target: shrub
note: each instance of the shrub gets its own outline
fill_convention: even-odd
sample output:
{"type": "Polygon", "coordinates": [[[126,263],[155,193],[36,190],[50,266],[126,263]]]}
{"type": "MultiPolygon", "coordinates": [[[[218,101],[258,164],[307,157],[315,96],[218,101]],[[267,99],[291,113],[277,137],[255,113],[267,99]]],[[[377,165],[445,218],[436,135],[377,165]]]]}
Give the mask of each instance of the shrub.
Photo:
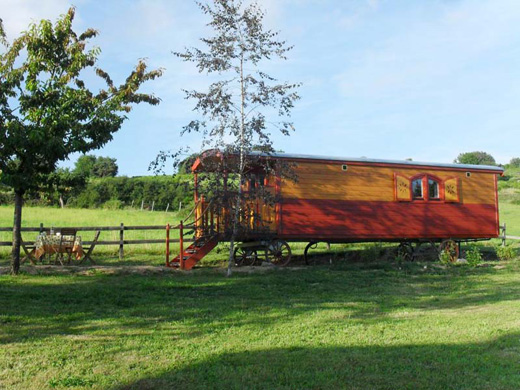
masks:
{"type": "Polygon", "coordinates": [[[8,205],[13,204],[14,200],[14,194],[11,192],[0,192],[0,205],[8,205]]]}
{"type": "Polygon", "coordinates": [[[361,259],[364,261],[375,261],[380,260],[381,256],[383,255],[385,250],[384,249],[381,243],[375,243],[373,244],[369,244],[362,249],[361,254],[361,259]]]}
{"type": "Polygon", "coordinates": [[[116,210],[124,208],[122,203],[119,199],[115,199],[113,198],[103,204],[102,207],[103,209],[112,210],[116,210]]]}
{"type": "Polygon", "coordinates": [[[475,267],[476,266],[482,262],[482,255],[479,248],[475,246],[473,246],[467,251],[466,252],[466,259],[468,263],[468,265],[475,267]]]}
{"type": "Polygon", "coordinates": [[[512,158],[509,164],[510,167],[520,168],[520,158],[516,157],[517,158],[512,158]]]}
{"type": "Polygon", "coordinates": [[[517,256],[517,252],[515,248],[511,246],[497,246],[495,249],[497,256],[500,260],[509,260],[513,259],[517,256]]]}
{"type": "Polygon", "coordinates": [[[442,250],[439,255],[439,260],[441,264],[448,265],[452,265],[451,254],[449,250],[442,250]]]}

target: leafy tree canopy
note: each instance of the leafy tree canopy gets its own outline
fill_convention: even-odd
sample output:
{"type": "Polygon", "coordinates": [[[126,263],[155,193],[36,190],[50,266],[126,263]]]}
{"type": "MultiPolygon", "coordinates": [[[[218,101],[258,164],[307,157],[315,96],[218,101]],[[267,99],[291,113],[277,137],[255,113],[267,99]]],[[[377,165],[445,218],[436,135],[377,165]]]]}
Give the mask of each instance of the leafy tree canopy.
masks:
{"type": "Polygon", "coordinates": [[[454,163],[462,164],[485,165],[497,165],[495,159],[489,154],[485,152],[481,151],[471,152],[461,153],[454,161],[454,163]]]}
{"type": "Polygon", "coordinates": [[[114,133],[119,130],[133,104],[144,102],[154,105],[160,103],[156,96],[137,92],[143,83],[161,76],[162,69],[147,71],[147,64],[141,60],[123,83],[117,86],[108,74],[96,65],[100,49],[96,47],[88,48],[91,39],[97,36],[97,31],[91,28],[78,35],[72,28],[75,12],[71,7],[66,14],[61,16],[54,24],[47,19],[33,24],[10,44],[7,39],[0,20],[0,50],[0,166],[2,182],[15,188],[15,216],[13,234],[13,255],[12,272],[17,273],[19,264],[21,211],[24,193],[32,189],[41,187],[56,168],[58,162],[67,159],[70,154],[77,152],[84,153],[103,146],[112,139],[114,133]],[[106,87],[95,92],[88,88],[84,81],[90,70],[106,82],[106,87]]]}
{"type": "Polygon", "coordinates": [[[74,172],[81,174],[87,177],[115,177],[118,172],[118,166],[115,158],[105,157],[97,157],[93,155],[84,155],[79,157],[75,164],[74,172]]]}
{"type": "Polygon", "coordinates": [[[510,167],[516,168],[520,168],[520,158],[516,157],[517,158],[512,158],[509,164],[510,167]]]}
{"type": "Polygon", "coordinates": [[[0,42],[6,50],[0,55],[0,168],[3,172],[2,180],[22,193],[44,181],[42,175],[49,174],[55,170],[57,162],[65,160],[71,153],[88,151],[100,148],[113,138],[113,133],[119,130],[133,103],[147,102],[154,105],[159,103],[159,99],[152,95],[137,93],[142,83],[160,76],[161,70],[148,71],[145,61],[140,61],[122,85],[117,86],[106,72],[95,66],[101,49],[95,47],[87,49],[88,42],[99,33],[91,28],[78,35],[72,29],[75,10],[72,8],[54,24],[47,20],[32,25],[10,45],[0,27],[0,42]],[[93,92],[87,87],[83,79],[85,69],[91,69],[106,82],[106,88],[93,92]]]}

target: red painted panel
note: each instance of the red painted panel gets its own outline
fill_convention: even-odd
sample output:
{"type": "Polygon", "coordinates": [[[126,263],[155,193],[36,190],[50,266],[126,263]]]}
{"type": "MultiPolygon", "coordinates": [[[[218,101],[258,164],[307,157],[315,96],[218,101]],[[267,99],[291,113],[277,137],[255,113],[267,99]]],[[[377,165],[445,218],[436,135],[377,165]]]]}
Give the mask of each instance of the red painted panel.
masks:
{"type": "Polygon", "coordinates": [[[419,202],[382,202],[327,200],[292,200],[284,200],[283,209],[283,226],[280,236],[290,238],[309,238],[313,237],[343,239],[362,239],[369,238],[373,239],[420,238],[488,238],[497,237],[496,205],[419,202]]]}

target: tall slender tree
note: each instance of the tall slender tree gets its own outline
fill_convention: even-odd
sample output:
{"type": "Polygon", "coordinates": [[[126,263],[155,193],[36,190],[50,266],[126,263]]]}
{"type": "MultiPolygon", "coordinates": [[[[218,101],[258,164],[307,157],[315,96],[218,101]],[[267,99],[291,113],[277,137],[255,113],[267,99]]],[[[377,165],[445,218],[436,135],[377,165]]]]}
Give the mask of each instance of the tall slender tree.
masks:
{"type": "Polygon", "coordinates": [[[203,139],[202,145],[203,149],[212,148],[218,149],[225,153],[236,155],[238,162],[234,165],[221,168],[236,175],[237,190],[236,203],[234,207],[233,229],[230,242],[228,276],[231,272],[235,239],[238,232],[241,206],[243,199],[241,182],[252,155],[253,148],[268,153],[274,152],[271,130],[274,129],[287,136],[294,128],[288,117],[295,102],[299,97],[296,91],[299,84],[295,83],[280,82],[266,73],[264,66],[266,61],[285,60],[287,53],[292,47],[278,37],[280,33],[264,28],[264,13],[256,2],[245,6],[241,0],[215,0],[210,3],[196,2],[202,12],[210,18],[208,25],[214,33],[210,36],[202,38],[203,48],[187,48],[182,52],[173,53],[185,61],[193,62],[201,73],[214,75],[216,79],[205,91],[185,90],[186,98],[196,100],[195,110],[200,116],[184,127],[183,132],[196,132],[201,134],[203,139]]]}
{"type": "Polygon", "coordinates": [[[161,69],[148,71],[146,63],[141,60],[123,83],[117,87],[106,72],[95,65],[101,49],[95,47],[87,49],[90,40],[98,34],[96,30],[90,28],[78,35],[71,29],[76,9],[70,8],[66,14],[61,16],[53,25],[48,19],[32,25],[10,44],[7,40],[0,20],[0,44],[4,49],[0,56],[0,166],[2,182],[14,188],[15,196],[12,259],[12,272],[17,273],[19,269],[20,247],[20,232],[23,198],[27,191],[41,186],[46,180],[46,176],[54,171],[58,162],[66,159],[71,153],[78,152],[84,153],[101,147],[111,140],[115,132],[119,130],[133,104],[145,102],[156,106],[160,100],[153,95],[138,93],[139,89],[144,82],[159,77],[162,73],[161,69]],[[96,92],[89,89],[83,79],[87,70],[92,70],[106,82],[107,87],[96,92]]]}

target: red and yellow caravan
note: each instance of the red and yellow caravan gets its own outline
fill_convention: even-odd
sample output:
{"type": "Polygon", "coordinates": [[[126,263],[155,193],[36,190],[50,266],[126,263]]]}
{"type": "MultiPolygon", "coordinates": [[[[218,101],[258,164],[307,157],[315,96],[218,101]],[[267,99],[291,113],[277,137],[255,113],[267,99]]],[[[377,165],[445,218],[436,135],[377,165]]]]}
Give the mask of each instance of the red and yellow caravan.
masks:
{"type": "MultiPolygon", "coordinates": [[[[292,164],[298,181],[285,180],[278,178],[264,178],[260,169],[250,174],[247,186],[271,186],[276,195],[277,202],[273,207],[258,203],[255,208],[267,223],[268,228],[241,238],[244,242],[237,250],[237,260],[253,258],[263,247],[267,258],[274,262],[287,263],[290,258],[290,248],[287,242],[309,242],[306,252],[311,244],[318,242],[339,243],[373,241],[393,241],[405,244],[413,242],[443,242],[454,247],[456,241],[486,239],[499,237],[497,177],[503,173],[502,168],[491,166],[428,163],[357,158],[343,158],[319,156],[284,154],[261,155],[267,161],[284,161],[292,164]]],[[[190,268],[198,261],[196,251],[205,252],[227,238],[224,214],[204,204],[202,196],[196,190],[197,214],[197,229],[204,232],[191,248],[193,254],[185,253],[183,268],[190,268]]],[[[204,160],[199,160],[193,166],[195,178],[199,172],[204,172],[204,160]]],[[[253,227],[255,222],[248,221],[253,227]]]]}

